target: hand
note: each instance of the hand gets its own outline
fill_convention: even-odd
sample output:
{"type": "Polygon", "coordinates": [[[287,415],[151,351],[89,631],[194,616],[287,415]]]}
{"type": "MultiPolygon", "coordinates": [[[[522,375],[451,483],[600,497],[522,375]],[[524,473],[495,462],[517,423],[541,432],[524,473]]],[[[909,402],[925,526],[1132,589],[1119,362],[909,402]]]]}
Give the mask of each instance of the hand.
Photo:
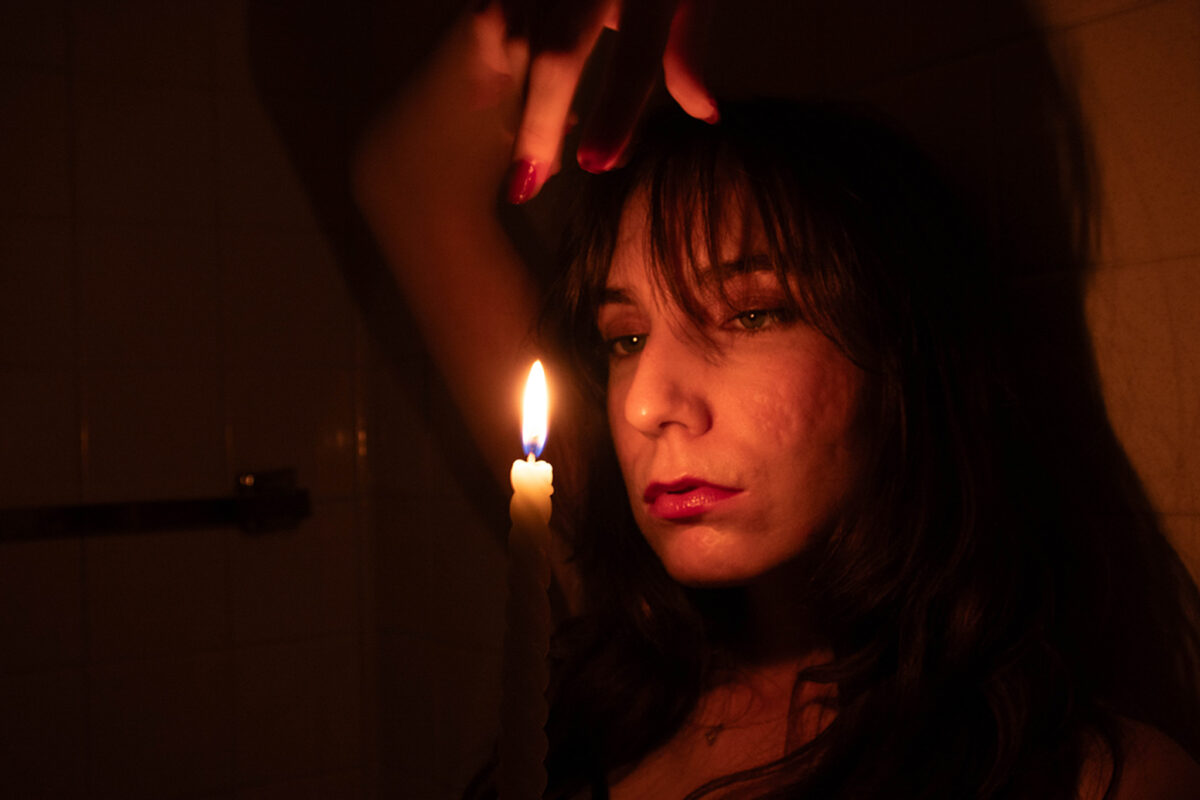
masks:
{"type": "Polygon", "coordinates": [[[590,114],[576,155],[581,168],[598,173],[618,166],[656,80],[660,59],[667,89],[686,113],[714,123],[718,116],[717,105],[701,80],[699,66],[706,0],[534,0],[494,0],[502,8],[510,36],[528,39],[530,56],[525,100],[513,150],[508,195],[510,202],[521,203],[535,196],[547,179],[558,170],[572,101],[585,65],[604,27],[620,30],[615,52],[600,94],[590,114]]]}

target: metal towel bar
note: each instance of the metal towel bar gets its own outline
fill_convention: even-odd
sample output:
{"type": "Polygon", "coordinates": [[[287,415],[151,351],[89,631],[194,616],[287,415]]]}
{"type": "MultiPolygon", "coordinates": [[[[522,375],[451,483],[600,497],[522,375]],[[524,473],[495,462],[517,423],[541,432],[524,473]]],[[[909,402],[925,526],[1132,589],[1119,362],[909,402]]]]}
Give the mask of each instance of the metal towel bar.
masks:
{"type": "Polygon", "coordinates": [[[234,497],[167,500],[0,509],[0,541],[11,541],[135,532],[141,532],[236,526],[249,534],[292,529],[312,513],[307,489],[297,488],[294,468],[241,473],[237,476],[234,497]]]}

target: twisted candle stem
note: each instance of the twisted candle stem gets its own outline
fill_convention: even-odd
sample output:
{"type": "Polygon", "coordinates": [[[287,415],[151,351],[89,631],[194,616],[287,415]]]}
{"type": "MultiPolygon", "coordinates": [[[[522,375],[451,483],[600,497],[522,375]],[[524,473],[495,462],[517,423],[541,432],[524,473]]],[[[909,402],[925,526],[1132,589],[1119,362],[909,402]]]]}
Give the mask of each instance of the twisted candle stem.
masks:
{"type": "Polygon", "coordinates": [[[508,592],[503,656],[501,720],[497,782],[500,800],[541,800],[546,786],[545,762],[547,742],[544,730],[548,713],[546,694],[549,678],[547,658],[551,631],[551,618],[547,591],[550,579],[550,566],[547,551],[552,483],[550,465],[545,462],[518,462],[513,465],[512,477],[514,492],[510,507],[512,521],[508,549],[508,592]]]}

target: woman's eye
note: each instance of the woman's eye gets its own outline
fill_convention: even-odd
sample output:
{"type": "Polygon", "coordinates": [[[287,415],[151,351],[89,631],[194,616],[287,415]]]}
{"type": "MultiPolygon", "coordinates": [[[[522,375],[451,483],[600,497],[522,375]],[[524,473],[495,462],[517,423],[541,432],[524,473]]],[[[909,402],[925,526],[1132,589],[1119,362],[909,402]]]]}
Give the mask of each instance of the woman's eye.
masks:
{"type": "Polygon", "coordinates": [[[738,329],[746,331],[757,331],[787,321],[788,316],[786,311],[782,309],[753,309],[744,311],[733,316],[731,323],[738,329]]]}
{"type": "Polygon", "coordinates": [[[643,334],[632,334],[613,338],[606,340],[605,345],[610,356],[615,357],[622,357],[632,355],[638,352],[644,347],[646,336],[643,334]]]}

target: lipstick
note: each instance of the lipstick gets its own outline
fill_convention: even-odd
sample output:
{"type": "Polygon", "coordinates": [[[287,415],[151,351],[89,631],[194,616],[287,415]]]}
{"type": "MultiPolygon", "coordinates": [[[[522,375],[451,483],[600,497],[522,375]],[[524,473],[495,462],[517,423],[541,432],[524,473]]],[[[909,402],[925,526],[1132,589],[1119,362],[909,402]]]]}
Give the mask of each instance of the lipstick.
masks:
{"type": "Polygon", "coordinates": [[[652,515],[665,520],[680,520],[698,516],[710,512],[726,500],[740,494],[742,490],[718,485],[694,478],[683,478],[669,483],[651,483],[646,489],[643,499],[647,504],[652,515]]]}

